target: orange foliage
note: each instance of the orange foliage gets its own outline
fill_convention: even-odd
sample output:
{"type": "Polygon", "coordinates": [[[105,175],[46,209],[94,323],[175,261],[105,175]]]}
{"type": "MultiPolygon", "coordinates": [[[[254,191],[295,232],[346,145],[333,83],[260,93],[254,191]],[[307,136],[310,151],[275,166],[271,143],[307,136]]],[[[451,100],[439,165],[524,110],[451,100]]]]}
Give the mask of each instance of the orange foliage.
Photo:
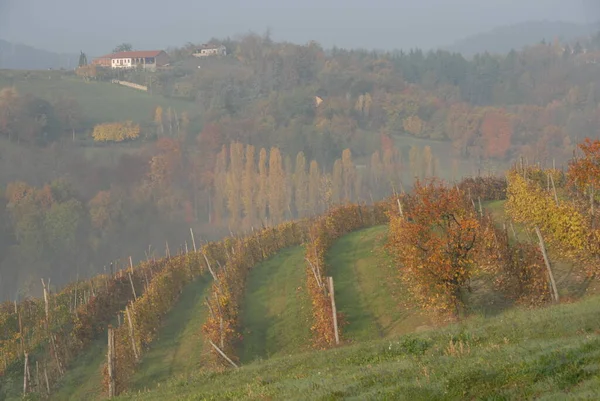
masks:
{"type": "Polygon", "coordinates": [[[485,147],[484,152],[487,157],[500,158],[504,158],[511,145],[511,139],[513,132],[513,128],[512,117],[504,111],[499,109],[489,109],[484,115],[481,127],[481,132],[485,147]]]}

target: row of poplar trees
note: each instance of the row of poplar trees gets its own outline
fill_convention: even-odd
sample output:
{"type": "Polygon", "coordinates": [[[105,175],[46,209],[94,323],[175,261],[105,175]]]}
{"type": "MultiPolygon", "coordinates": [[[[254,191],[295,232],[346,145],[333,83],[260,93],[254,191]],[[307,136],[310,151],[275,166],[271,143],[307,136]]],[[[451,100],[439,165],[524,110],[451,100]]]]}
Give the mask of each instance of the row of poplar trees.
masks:
{"type": "Polygon", "coordinates": [[[273,147],[268,150],[263,148],[258,151],[254,146],[235,142],[223,147],[217,157],[213,173],[212,216],[216,223],[221,222],[227,217],[230,229],[248,229],[264,225],[274,225],[291,218],[301,218],[321,213],[331,206],[348,202],[372,202],[400,189],[403,169],[400,154],[397,149],[391,148],[374,152],[367,165],[355,165],[350,149],[343,150],[341,157],[334,162],[332,169],[328,172],[314,160],[308,161],[303,152],[299,152],[293,162],[290,156],[284,156],[278,148],[273,147]]]}

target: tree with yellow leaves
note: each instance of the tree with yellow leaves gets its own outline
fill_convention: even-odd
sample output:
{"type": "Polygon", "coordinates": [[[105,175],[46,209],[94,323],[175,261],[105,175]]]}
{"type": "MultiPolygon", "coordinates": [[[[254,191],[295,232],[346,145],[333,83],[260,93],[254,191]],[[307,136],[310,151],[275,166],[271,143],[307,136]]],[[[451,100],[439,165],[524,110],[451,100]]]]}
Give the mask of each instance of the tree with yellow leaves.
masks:
{"type": "Polygon", "coordinates": [[[244,149],[243,144],[236,142],[230,143],[230,165],[227,174],[226,184],[227,198],[227,203],[230,214],[230,224],[232,228],[239,228],[242,209],[242,179],[244,167],[244,149]]]}
{"type": "Polygon", "coordinates": [[[258,192],[256,197],[258,217],[261,223],[265,224],[267,215],[268,197],[268,191],[269,193],[268,181],[267,154],[266,149],[262,148],[259,153],[258,172],[258,192]]]}
{"type": "Polygon", "coordinates": [[[294,175],[294,199],[297,216],[301,218],[306,216],[308,207],[308,179],[306,171],[306,161],[304,153],[302,151],[297,154],[294,175]]]}
{"type": "Polygon", "coordinates": [[[255,148],[251,145],[247,145],[246,150],[245,167],[242,180],[242,200],[244,212],[244,226],[247,228],[253,227],[256,221],[256,200],[257,189],[256,185],[255,148]]]}
{"type": "Polygon", "coordinates": [[[312,160],[309,167],[308,188],[308,212],[312,214],[317,214],[320,210],[320,202],[321,176],[318,164],[316,160],[312,160]]]}
{"type": "Polygon", "coordinates": [[[269,215],[271,225],[276,225],[283,221],[286,208],[286,194],[285,175],[283,167],[281,154],[278,148],[272,147],[270,151],[269,160],[268,185],[269,215]]]}
{"type": "Polygon", "coordinates": [[[342,172],[342,188],[343,186],[342,195],[342,200],[345,202],[351,202],[357,194],[354,191],[355,184],[357,180],[356,168],[352,160],[352,157],[350,149],[345,149],[342,154],[341,164],[342,172]]]}
{"type": "Polygon", "coordinates": [[[140,134],[140,128],[139,124],[135,124],[131,121],[127,121],[123,123],[110,123],[100,124],[95,126],[92,135],[95,142],[122,142],[126,140],[130,140],[137,139],[140,134]]]}

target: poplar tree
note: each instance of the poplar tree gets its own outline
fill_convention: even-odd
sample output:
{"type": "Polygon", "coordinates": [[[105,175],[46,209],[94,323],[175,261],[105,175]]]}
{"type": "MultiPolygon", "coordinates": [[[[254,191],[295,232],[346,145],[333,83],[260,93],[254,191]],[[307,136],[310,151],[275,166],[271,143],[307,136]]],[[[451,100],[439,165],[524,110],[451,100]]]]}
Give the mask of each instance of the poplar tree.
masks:
{"type": "Polygon", "coordinates": [[[341,165],[342,171],[342,201],[347,202],[352,202],[357,195],[355,191],[355,187],[357,179],[356,168],[353,162],[350,149],[345,149],[342,153],[341,165]]]}
{"type": "Polygon", "coordinates": [[[383,195],[382,182],[385,182],[383,171],[383,166],[380,157],[379,151],[375,151],[371,156],[371,159],[369,169],[369,187],[371,191],[371,194],[378,198],[383,195]]]}
{"type": "Polygon", "coordinates": [[[306,171],[306,161],[304,153],[301,150],[296,157],[294,180],[294,203],[297,216],[301,218],[306,216],[309,205],[308,199],[309,195],[308,190],[308,179],[306,171]]]}
{"type": "Polygon", "coordinates": [[[425,146],[423,150],[422,161],[422,170],[425,177],[432,177],[434,174],[434,164],[433,155],[431,149],[429,145],[425,146]]]}
{"type": "Polygon", "coordinates": [[[321,180],[319,168],[317,161],[312,160],[309,167],[308,190],[308,213],[315,214],[319,212],[320,203],[319,205],[321,184],[321,180]]]}
{"type": "Polygon", "coordinates": [[[332,176],[331,181],[331,204],[338,204],[342,201],[343,181],[343,171],[342,162],[339,158],[334,163],[332,176]]]}
{"type": "Polygon", "coordinates": [[[223,217],[224,211],[224,206],[226,199],[226,189],[223,184],[227,178],[227,149],[224,144],[222,148],[217,156],[213,176],[213,183],[214,193],[213,210],[215,223],[220,223],[223,217]]]}
{"type": "Polygon", "coordinates": [[[267,212],[268,199],[269,195],[268,180],[267,157],[266,149],[262,148],[259,153],[258,172],[258,191],[256,200],[257,206],[257,211],[258,217],[263,226],[266,222],[267,212]]]}
{"type": "Polygon", "coordinates": [[[235,229],[240,228],[240,219],[242,208],[242,180],[244,165],[244,149],[242,144],[238,142],[234,142],[230,144],[230,165],[227,174],[226,184],[227,198],[227,203],[230,214],[230,226],[235,229]]]}
{"type": "Polygon", "coordinates": [[[253,227],[256,221],[256,214],[257,188],[256,184],[257,182],[255,162],[255,148],[251,145],[246,145],[245,166],[242,181],[242,198],[244,217],[244,227],[247,229],[253,227]]]}
{"type": "Polygon", "coordinates": [[[269,218],[271,224],[276,225],[283,221],[285,210],[286,195],[285,176],[282,164],[282,159],[281,154],[278,148],[274,147],[270,149],[269,162],[269,167],[268,180],[269,194],[268,198],[269,218]]]}

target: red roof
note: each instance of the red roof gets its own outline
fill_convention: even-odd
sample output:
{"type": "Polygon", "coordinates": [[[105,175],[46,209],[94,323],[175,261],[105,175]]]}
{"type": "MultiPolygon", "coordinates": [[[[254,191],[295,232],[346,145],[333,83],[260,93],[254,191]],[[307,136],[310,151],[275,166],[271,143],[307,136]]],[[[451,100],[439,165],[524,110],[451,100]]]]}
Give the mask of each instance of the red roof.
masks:
{"type": "Polygon", "coordinates": [[[164,51],[161,50],[155,50],[151,51],[127,51],[114,53],[100,57],[101,58],[108,58],[112,59],[121,58],[149,58],[156,57],[164,51]]]}

